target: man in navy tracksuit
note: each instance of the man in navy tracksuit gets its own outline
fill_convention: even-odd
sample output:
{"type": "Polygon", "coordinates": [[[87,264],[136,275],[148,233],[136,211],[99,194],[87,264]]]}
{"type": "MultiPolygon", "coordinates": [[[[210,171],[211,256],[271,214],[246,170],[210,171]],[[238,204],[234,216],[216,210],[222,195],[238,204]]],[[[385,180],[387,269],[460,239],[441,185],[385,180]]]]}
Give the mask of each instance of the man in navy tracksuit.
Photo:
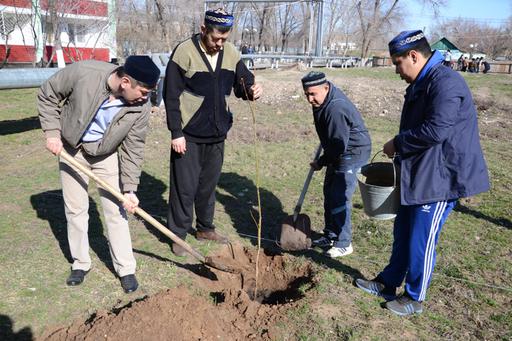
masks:
{"type": "Polygon", "coordinates": [[[351,215],[351,199],[357,183],[356,172],[368,161],[371,150],[371,140],[360,113],[343,92],[326,79],[324,73],[312,71],[302,78],[302,82],[306,98],[312,106],[315,126],[318,135],[324,152],[317,160],[311,163],[312,168],[319,171],[323,166],[327,166],[324,184],[324,215],[325,221],[324,236],[314,241],[317,246],[329,246],[326,255],[332,258],[345,256],[353,253],[352,240],[351,215]]]}
{"type": "Polygon", "coordinates": [[[458,73],[443,65],[443,56],[437,51],[432,52],[423,31],[403,31],[389,43],[390,54],[397,73],[408,83],[401,118],[399,134],[384,145],[384,152],[390,157],[396,155],[401,168],[401,204],[394,225],[394,243],[389,263],[375,279],[370,281],[358,279],[356,285],[367,292],[384,297],[387,301],[386,308],[399,315],[408,315],[422,312],[423,308],[421,302],[425,300],[436,260],[436,245],[443,225],[459,198],[472,196],[490,189],[487,169],[480,144],[476,109],[470,91],[464,80],[458,73]],[[399,297],[395,296],[396,287],[400,287],[405,278],[405,293],[399,297]]]}

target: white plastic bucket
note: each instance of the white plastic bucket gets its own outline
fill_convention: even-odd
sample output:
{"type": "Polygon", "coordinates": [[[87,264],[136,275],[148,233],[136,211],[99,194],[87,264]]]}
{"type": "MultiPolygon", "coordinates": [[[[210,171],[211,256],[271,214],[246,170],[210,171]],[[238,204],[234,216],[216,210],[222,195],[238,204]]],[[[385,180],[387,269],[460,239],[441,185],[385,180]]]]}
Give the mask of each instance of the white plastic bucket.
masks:
{"type": "Polygon", "coordinates": [[[381,220],[394,219],[400,205],[400,197],[399,178],[396,167],[393,162],[373,162],[378,151],[372,159],[370,163],[362,167],[357,175],[360,192],[362,197],[364,212],[371,218],[381,220]]]}

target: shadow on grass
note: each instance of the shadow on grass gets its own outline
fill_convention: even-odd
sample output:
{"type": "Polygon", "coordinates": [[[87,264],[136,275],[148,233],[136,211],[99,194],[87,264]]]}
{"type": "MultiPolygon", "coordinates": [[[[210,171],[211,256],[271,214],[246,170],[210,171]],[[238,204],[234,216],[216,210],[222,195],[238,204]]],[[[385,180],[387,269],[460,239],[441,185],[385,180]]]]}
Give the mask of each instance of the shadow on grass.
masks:
{"type": "MultiPolygon", "coordinates": [[[[168,209],[168,203],[162,197],[163,193],[165,193],[167,186],[164,182],[143,171],[140,178],[140,183],[138,187],[137,195],[140,201],[139,206],[145,211],[159,222],[166,227],[166,220],[168,209]]],[[[169,237],[162,233],[145,220],[142,220],[147,230],[157,238],[159,242],[170,244],[171,241],[169,237]]]]}
{"type": "Polygon", "coordinates": [[[461,205],[459,201],[454,209],[454,210],[461,213],[470,215],[476,218],[485,220],[493,224],[504,227],[508,229],[512,229],[512,221],[506,218],[494,218],[473,209],[469,207],[462,205],[461,205]]]}
{"type": "Polygon", "coordinates": [[[363,274],[359,270],[345,264],[341,263],[341,260],[333,259],[323,255],[323,252],[319,252],[314,249],[303,251],[298,251],[288,252],[291,254],[298,256],[302,255],[308,258],[312,261],[318,264],[328,268],[336,270],[352,277],[354,280],[358,278],[365,278],[363,274]]]}
{"type": "Polygon", "coordinates": [[[30,117],[18,120],[6,120],[0,121],[0,136],[12,134],[20,133],[40,128],[40,122],[37,116],[32,116],[34,117],[30,117]]]}
{"type": "Polygon", "coordinates": [[[163,262],[167,262],[171,263],[177,267],[190,271],[198,276],[206,278],[213,281],[217,281],[218,279],[215,273],[212,272],[206,265],[199,263],[193,264],[183,263],[179,263],[175,261],[147,251],[136,249],[132,249],[135,253],[156,259],[163,262]]]}
{"type": "Polygon", "coordinates": [[[30,327],[21,328],[18,332],[14,332],[13,327],[13,322],[11,318],[6,315],[0,314],[0,340],[7,341],[30,341],[34,339],[32,331],[30,327]]]}
{"type": "MultiPolygon", "coordinates": [[[[218,186],[230,194],[223,194],[216,192],[217,200],[223,205],[226,212],[231,218],[234,227],[242,238],[248,238],[247,235],[256,236],[257,232],[256,226],[251,216],[251,210],[255,218],[257,215],[257,206],[256,187],[252,180],[234,173],[222,173],[218,186]]],[[[286,253],[274,241],[280,240],[281,225],[287,214],[283,211],[283,207],[279,199],[272,192],[260,187],[260,192],[263,216],[262,219],[262,237],[269,240],[262,240],[265,249],[277,253],[286,253]]],[[[314,249],[309,249],[311,250],[287,252],[295,256],[304,256],[314,262],[323,266],[334,269],[355,278],[359,278],[363,277],[360,271],[342,263],[340,261],[323,256],[322,253],[314,249]]],[[[257,245],[257,238],[251,238],[251,244],[257,245]]],[[[313,238],[318,237],[320,234],[313,232],[313,238]]]]}
{"type": "MultiPolygon", "coordinates": [[[[37,217],[48,221],[53,234],[58,243],[63,254],[70,264],[74,262],[70,253],[67,237],[67,226],[64,208],[64,204],[61,190],[52,190],[33,195],[30,199],[32,206],[37,213],[37,217]]],[[[109,250],[107,238],[103,235],[103,229],[96,203],[90,197],[89,206],[89,228],[88,232],[90,247],[97,255],[98,257],[113,274],[116,274],[114,269],[109,250]]]]}
{"type": "MultiPolygon", "coordinates": [[[[253,181],[243,176],[231,172],[227,173],[222,173],[218,185],[229,194],[216,193],[217,200],[223,205],[226,212],[230,217],[233,223],[235,230],[244,238],[250,238],[249,236],[257,236],[257,227],[251,215],[258,219],[256,186],[253,181]]],[[[282,222],[287,215],[283,210],[283,207],[280,201],[273,193],[266,189],[260,187],[260,193],[262,209],[262,237],[267,239],[276,240],[280,237],[280,230],[282,222]]],[[[255,238],[250,239],[253,245],[258,244],[255,238]]]]}

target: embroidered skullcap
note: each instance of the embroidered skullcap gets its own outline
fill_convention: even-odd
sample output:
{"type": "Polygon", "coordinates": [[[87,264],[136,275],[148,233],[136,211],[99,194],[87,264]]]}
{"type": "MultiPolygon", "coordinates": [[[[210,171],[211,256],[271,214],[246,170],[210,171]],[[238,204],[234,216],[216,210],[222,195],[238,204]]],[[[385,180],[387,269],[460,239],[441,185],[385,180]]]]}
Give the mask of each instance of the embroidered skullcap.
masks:
{"type": "Polygon", "coordinates": [[[222,9],[218,9],[216,10],[210,10],[206,11],[204,21],[205,24],[220,26],[228,27],[232,27],[233,25],[234,20],[234,16],[228,13],[222,9]]]}
{"type": "Polygon", "coordinates": [[[424,34],[421,30],[413,30],[409,31],[404,31],[400,32],[397,36],[390,41],[388,45],[390,54],[391,56],[402,53],[411,49],[423,42],[426,42],[428,45],[428,42],[424,34]]]}
{"type": "Polygon", "coordinates": [[[160,70],[154,63],[149,56],[137,55],[132,55],[127,58],[124,65],[124,69],[125,73],[133,78],[138,81],[146,84],[151,87],[154,87],[158,82],[160,75],[160,70]]]}
{"type": "Polygon", "coordinates": [[[327,81],[325,74],[323,72],[313,71],[312,71],[307,74],[301,79],[302,83],[304,89],[310,87],[320,85],[326,83],[327,81]]]}

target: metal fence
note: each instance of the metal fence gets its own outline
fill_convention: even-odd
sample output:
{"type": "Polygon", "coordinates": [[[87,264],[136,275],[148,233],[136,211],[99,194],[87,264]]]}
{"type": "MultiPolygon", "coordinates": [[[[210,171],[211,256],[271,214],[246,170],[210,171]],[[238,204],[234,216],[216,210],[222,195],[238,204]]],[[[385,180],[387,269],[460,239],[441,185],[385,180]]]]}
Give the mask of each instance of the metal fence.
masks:
{"type": "MultiPolygon", "coordinates": [[[[249,69],[265,69],[263,68],[277,69],[300,63],[309,68],[313,67],[342,68],[357,67],[361,66],[361,59],[356,57],[328,56],[320,57],[301,55],[267,54],[245,54],[240,57],[249,69]]],[[[58,68],[27,68],[9,69],[0,69],[0,89],[8,89],[38,87],[47,79],[59,70],[58,68]]],[[[506,61],[493,61],[489,63],[491,67],[488,73],[499,73],[512,74],[512,62],[506,61]]],[[[156,53],[149,55],[161,71],[161,80],[165,75],[165,70],[170,57],[170,53],[156,53]]],[[[371,65],[375,67],[384,66],[392,66],[390,57],[373,57],[371,65]]],[[[160,104],[162,100],[163,86],[162,80],[158,86],[152,97],[153,104],[160,104]]]]}
{"type": "MultiPolygon", "coordinates": [[[[345,68],[359,66],[359,59],[352,57],[340,57],[336,56],[320,57],[297,55],[267,54],[244,54],[242,59],[249,69],[261,69],[266,68],[277,69],[298,63],[302,63],[307,67],[326,67],[330,68],[337,67],[345,68]]],[[[0,89],[9,89],[38,87],[60,69],[56,68],[9,68],[7,69],[0,69],[0,89]]],[[[166,67],[170,57],[169,53],[148,54],[159,68],[161,72],[160,78],[164,79],[166,67]]],[[[163,92],[163,82],[161,81],[153,94],[151,99],[154,104],[158,105],[162,102],[163,92]]]]}

